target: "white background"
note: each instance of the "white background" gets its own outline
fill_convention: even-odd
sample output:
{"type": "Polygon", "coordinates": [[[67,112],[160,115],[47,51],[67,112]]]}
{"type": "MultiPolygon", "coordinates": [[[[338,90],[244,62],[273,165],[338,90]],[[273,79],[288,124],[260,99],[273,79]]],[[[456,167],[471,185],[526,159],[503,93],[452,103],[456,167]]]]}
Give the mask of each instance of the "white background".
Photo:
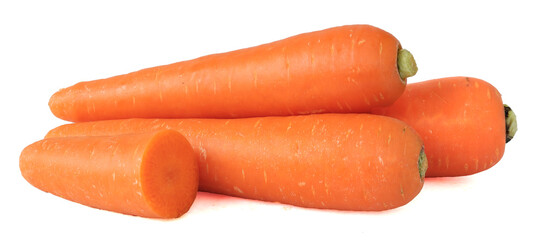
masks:
{"type": "Polygon", "coordinates": [[[540,159],[538,152],[538,94],[540,61],[539,8],[530,1],[425,1],[364,1],[297,2],[292,0],[261,3],[229,1],[214,2],[198,1],[173,2],[151,1],[88,1],[84,3],[72,1],[1,1],[0,6],[0,102],[1,116],[0,219],[0,240],[14,233],[19,238],[39,237],[105,239],[116,237],[139,239],[187,239],[212,237],[246,239],[309,238],[421,238],[430,239],[486,237],[539,238],[539,179],[540,159]],[[140,218],[89,208],[45,193],[33,187],[22,178],[18,166],[19,154],[24,147],[42,138],[48,130],[65,123],[51,115],[47,105],[49,98],[56,90],[84,81],[108,77],[150,67],[261,44],[301,33],[346,24],[371,24],[392,33],[416,58],[420,72],[408,82],[460,75],[484,79],[499,89],[504,99],[517,113],[519,130],[514,140],[508,144],[503,158],[494,168],[469,177],[427,179],[422,191],[412,202],[398,209],[381,212],[345,212],[308,209],[279,204],[247,200],[200,192],[189,213],[178,219],[167,221],[140,218]]]}

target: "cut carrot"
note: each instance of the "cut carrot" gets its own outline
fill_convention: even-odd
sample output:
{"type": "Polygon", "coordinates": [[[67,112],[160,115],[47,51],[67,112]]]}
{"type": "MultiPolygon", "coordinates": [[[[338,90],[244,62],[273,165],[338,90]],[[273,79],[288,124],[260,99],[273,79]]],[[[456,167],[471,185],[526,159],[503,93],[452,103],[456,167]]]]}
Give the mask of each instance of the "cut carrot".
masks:
{"type": "Polygon", "coordinates": [[[178,217],[188,211],[194,200],[198,189],[198,171],[197,158],[189,142],[178,132],[171,130],[165,130],[157,132],[145,133],[116,136],[94,136],[55,138],[50,138],[42,140],[30,145],[23,150],[20,159],[20,170],[25,179],[34,186],[42,190],[72,201],[96,208],[132,215],[154,218],[171,218],[178,217]]]}
{"type": "Polygon", "coordinates": [[[390,107],[373,109],[373,113],[389,116],[403,120],[418,131],[424,142],[426,154],[429,160],[429,168],[425,176],[431,177],[442,176],[460,176],[474,174],[485,170],[495,165],[502,158],[505,148],[505,143],[511,139],[517,130],[517,123],[513,112],[509,107],[504,106],[500,94],[495,87],[482,80],[468,77],[450,77],[415,83],[408,85],[403,95],[390,107]]]}
{"type": "Polygon", "coordinates": [[[105,79],[83,82],[58,91],[50,98],[49,105],[53,114],[62,119],[75,122],[114,119],[137,118],[228,118],[297,115],[330,112],[334,113],[367,112],[373,107],[391,105],[405,90],[406,78],[414,75],[417,70],[414,58],[407,50],[402,49],[397,39],[389,33],[370,25],[350,25],[302,34],[271,43],[230,52],[210,55],[191,60],[146,69],[105,79]]]}
{"type": "Polygon", "coordinates": [[[347,210],[385,210],[401,206],[412,200],[421,190],[427,162],[424,157],[420,138],[414,130],[401,121],[389,117],[364,114],[318,114],[303,116],[250,118],[236,119],[132,119],[77,123],[64,125],[50,131],[46,137],[84,136],[118,134],[152,131],[159,129],[174,129],[183,134],[192,145],[199,157],[200,190],[246,198],[290,204],[305,207],[347,210]]]}

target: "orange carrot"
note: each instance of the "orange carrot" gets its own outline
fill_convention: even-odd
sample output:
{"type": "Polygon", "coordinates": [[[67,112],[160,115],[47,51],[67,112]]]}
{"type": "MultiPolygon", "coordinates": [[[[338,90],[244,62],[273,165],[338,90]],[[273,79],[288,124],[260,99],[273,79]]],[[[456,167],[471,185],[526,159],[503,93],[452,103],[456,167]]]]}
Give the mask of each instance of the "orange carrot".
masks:
{"type": "Polygon", "coordinates": [[[58,91],[50,98],[49,105],[53,114],[62,119],[75,122],[112,119],[139,118],[225,118],[296,115],[316,113],[328,113],[366,112],[375,106],[387,106],[394,102],[403,92],[406,84],[406,78],[414,75],[417,69],[412,55],[401,47],[397,39],[383,30],[367,25],[350,25],[302,34],[271,43],[230,52],[210,55],[191,60],[146,69],[105,79],[83,82],[58,91]]]}
{"type": "Polygon", "coordinates": [[[50,131],[46,137],[102,135],[152,131],[158,129],[174,129],[183,134],[192,145],[199,157],[200,190],[247,198],[290,204],[305,207],[347,210],[383,210],[401,206],[412,200],[421,190],[427,161],[423,157],[422,143],[416,132],[401,121],[388,117],[365,114],[320,114],[303,116],[226,119],[139,119],[115,120],[69,124],[58,127],[50,131]]]}
{"type": "Polygon", "coordinates": [[[171,218],[178,217],[188,211],[196,196],[198,185],[198,172],[197,157],[188,141],[178,132],[171,130],[164,130],[158,132],[123,135],[119,136],[50,138],[42,140],[30,145],[24,149],[20,157],[20,169],[23,176],[29,183],[42,190],[72,201],[96,208],[108,210],[131,215],[154,218],[171,218]]]}
{"type": "Polygon", "coordinates": [[[421,82],[408,85],[403,95],[390,107],[373,109],[373,113],[394,117],[402,120],[418,131],[424,142],[426,155],[429,160],[429,168],[426,175],[430,177],[443,176],[458,176],[474,174],[485,170],[493,166],[502,158],[505,148],[505,143],[511,139],[517,130],[515,115],[508,106],[504,106],[500,94],[495,87],[482,80],[468,77],[450,77],[421,82]]]}

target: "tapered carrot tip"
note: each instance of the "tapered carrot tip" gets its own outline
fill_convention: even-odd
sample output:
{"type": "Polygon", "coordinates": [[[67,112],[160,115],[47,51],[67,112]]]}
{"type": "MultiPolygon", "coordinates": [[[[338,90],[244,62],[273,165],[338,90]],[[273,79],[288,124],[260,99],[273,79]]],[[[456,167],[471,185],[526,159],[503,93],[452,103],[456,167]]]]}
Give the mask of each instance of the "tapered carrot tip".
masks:
{"type": "Polygon", "coordinates": [[[516,116],[514,112],[508,105],[504,104],[505,117],[506,127],[506,143],[507,143],[512,140],[518,129],[517,126],[517,121],[516,116]]]}
{"type": "Polygon", "coordinates": [[[72,201],[96,208],[137,216],[155,218],[173,218],[178,217],[188,211],[195,198],[198,187],[198,173],[197,158],[189,142],[178,132],[170,130],[151,133],[98,137],[70,137],[45,139],[30,145],[24,149],[20,157],[20,169],[23,176],[29,183],[42,190],[72,201]]]}
{"type": "Polygon", "coordinates": [[[414,76],[417,73],[418,69],[416,62],[413,56],[408,50],[404,49],[400,49],[398,53],[397,63],[398,67],[399,74],[403,82],[407,79],[406,78],[414,76]]]}

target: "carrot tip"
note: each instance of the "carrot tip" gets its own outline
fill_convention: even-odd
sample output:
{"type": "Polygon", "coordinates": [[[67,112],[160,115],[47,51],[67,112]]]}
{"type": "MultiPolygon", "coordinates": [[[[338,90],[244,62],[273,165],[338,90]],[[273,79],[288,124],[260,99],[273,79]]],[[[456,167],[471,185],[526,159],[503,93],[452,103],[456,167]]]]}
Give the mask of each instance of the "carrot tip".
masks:
{"type": "Polygon", "coordinates": [[[508,105],[504,104],[505,117],[506,127],[506,143],[507,143],[512,140],[517,131],[517,121],[515,113],[513,111],[508,105]]]}
{"type": "Polygon", "coordinates": [[[428,162],[427,157],[424,150],[424,147],[422,147],[422,148],[419,155],[418,161],[418,165],[420,177],[422,181],[424,180],[426,171],[427,171],[428,166],[428,162]]]}
{"type": "Polygon", "coordinates": [[[406,78],[414,76],[417,73],[418,69],[417,65],[413,56],[408,50],[404,49],[400,49],[398,53],[397,59],[397,63],[399,74],[403,82],[405,83],[406,79],[406,78]]]}

